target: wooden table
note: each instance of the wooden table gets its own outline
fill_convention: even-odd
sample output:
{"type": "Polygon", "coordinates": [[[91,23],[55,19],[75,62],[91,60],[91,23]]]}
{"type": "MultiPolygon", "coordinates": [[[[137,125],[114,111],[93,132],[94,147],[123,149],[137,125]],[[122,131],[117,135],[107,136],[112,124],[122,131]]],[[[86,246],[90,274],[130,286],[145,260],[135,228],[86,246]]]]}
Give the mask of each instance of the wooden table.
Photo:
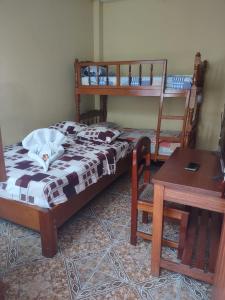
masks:
{"type": "Polygon", "coordinates": [[[161,258],[161,251],[163,227],[163,210],[164,200],[199,208],[215,212],[225,213],[225,199],[221,198],[222,190],[222,183],[212,178],[221,174],[221,170],[219,158],[214,152],[190,149],[176,149],[172,156],[169,158],[153,178],[154,190],[153,226],[151,268],[152,275],[159,276],[160,272],[160,267],[202,280],[209,282],[214,283],[214,299],[220,300],[225,299],[225,221],[223,221],[222,230],[217,261],[215,274],[208,274],[201,270],[196,268],[192,268],[187,265],[166,260],[161,258]],[[190,162],[195,162],[200,164],[199,170],[195,172],[188,171],[184,169],[190,162]]]}

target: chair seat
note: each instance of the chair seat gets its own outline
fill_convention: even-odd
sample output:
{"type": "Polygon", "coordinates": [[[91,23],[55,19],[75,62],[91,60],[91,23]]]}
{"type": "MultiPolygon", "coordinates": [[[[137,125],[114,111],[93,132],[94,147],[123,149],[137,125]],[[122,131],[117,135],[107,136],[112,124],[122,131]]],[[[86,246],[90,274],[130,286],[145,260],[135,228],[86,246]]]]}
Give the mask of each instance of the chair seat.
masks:
{"type": "MultiPolygon", "coordinates": [[[[142,184],[139,189],[139,194],[138,201],[141,201],[146,202],[153,205],[153,192],[154,192],[153,188],[153,184],[152,183],[148,183],[146,184],[142,184]]],[[[181,210],[185,210],[184,205],[180,204],[173,203],[171,202],[165,201],[164,203],[164,207],[169,208],[173,208],[181,210]]]]}

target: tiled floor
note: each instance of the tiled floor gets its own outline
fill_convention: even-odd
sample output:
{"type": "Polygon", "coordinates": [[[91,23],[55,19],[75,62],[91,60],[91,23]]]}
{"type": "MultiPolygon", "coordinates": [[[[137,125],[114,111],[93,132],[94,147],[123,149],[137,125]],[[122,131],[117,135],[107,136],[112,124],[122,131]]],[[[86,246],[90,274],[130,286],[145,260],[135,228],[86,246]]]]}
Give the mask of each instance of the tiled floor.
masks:
{"type": "MultiPolygon", "coordinates": [[[[162,271],[160,278],[151,277],[150,255],[151,243],[139,240],[136,247],[129,244],[130,206],[130,195],[129,178],[126,174],[118,180],[109,188],[102,193],[76,215],[59,230],[59,252],[53,259],[47,259],[41,256],[40,238],[38,234],[34,232],[1,220],[0,225],[0,278],[7,286],[6,299],[47,299],[116,299],[147,299],[151,300],[190,299],[210,299],[211,286],[174,273],[162,271]]],[[[177,228],[170,224],[166,224],[166,236],[177,236],[177,228]]],[[[176,252],[166,247],[163,251],[164,256],[176,259],[176,252]]],[[[150,225],[143,227],[148,230],[150,225]]]]}

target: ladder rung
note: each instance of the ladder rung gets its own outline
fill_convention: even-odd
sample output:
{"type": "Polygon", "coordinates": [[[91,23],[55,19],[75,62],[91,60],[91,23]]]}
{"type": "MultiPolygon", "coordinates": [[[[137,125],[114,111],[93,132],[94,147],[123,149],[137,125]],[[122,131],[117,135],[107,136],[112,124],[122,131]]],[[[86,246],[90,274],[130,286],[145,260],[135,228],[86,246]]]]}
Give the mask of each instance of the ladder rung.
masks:
{"type": "Polygon", "coordinates": [[[179,142],[178,143],[182,141],[182,138],[180,137],[164,136],[159,136],[159,141],[175,142],[179,142]]]}
{"type": "Polygon", "coordinates": [[[184,116],[179,116],[167,115],[163,115],[162,114],[161,119],[167,119],[170,120],[168,119],[173,120],[184,120],[184,116]]]}

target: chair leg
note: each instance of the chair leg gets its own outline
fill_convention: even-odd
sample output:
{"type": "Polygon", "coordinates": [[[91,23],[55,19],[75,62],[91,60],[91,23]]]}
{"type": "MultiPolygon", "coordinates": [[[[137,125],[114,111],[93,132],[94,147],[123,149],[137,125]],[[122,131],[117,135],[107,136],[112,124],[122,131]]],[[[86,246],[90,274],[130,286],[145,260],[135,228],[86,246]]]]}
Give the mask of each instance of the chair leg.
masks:
{"type": "Polygon", "coordinates": [[[135,202],[136,201],[132,201],[131,214],[131,231],[130,242],[132,245],[136,245],[137,243],[137,223],[138,213],[137,206],[135,202]]]}
{"type": "Polygon", "coordinates": [[[189,216],[189,213],[184,213],[182,216],[180,223],[179,237],[178,250],[178,259],[181,259],[183,253],[185,241],[187,229],[189,216]]]}

